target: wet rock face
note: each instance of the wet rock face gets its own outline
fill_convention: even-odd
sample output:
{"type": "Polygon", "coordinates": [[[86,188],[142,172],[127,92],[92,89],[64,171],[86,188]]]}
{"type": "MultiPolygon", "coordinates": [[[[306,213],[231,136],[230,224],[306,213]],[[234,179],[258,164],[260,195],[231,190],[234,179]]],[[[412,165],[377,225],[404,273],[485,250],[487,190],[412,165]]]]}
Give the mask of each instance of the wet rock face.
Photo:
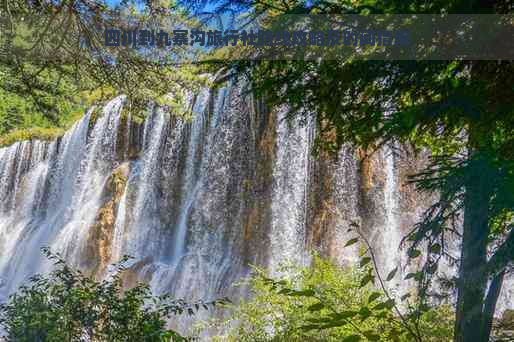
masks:
{"type": "Polygon", "coordinates": [[[505,311],[502,315],[500,322],[499,321],[500,326],[506,330],[514,331],[514,310],[505,310],[505,311]]]}
{"type": "Polygon", "coordinates": [[[119,209],[120,201],[126,186],[129,173],[129,163],[124,163],[114,170],[107,180],[101,198],[102,203],[98,209],[95,219],[88,232],[85,243],[84,253],[81,259],[82,263],[81,267],[98,278],[105,276],[106,268],[112,259],[112,245],[114,233],[114,228],[119,209]]]}
{"type": "MultiPolygon", "coordinates": [[[[345,145],[336,155],[311,154],[316,127],[312,122],[305,125],[286,119],[286,108],[269,109],[246,93],[242,83],[235,82],[222,89],[203,89],[192,104],[194,118],[190,122],[172,115],[164,108],[151,108],[143,122],[133,120],[131,115],[123,111],[124,98],[116,98],[95,114],[93,121],[89,112],[63,138],[51,143],[25,142],[0,150],[0,196],[3,206],[0,217],[0,277],[8,280],[0,290],[2,296],[11,293],[33,273],[46,270],[50,267],[38,251],[39,246],[48,246],[64,255],[72,263],[99,277],[106,275],[107,266],[127,254],[135,258],[124,278],[127,287],[144,280],[158,293],[169,292],[180,298],[209,300],[226,296],[236,299],[246,295],[247,289],[233,285],[250,272],[250,265],[266,267],[277,274],[281,262],[308,263],[313,250],[342,264],[355,263],[361,246],[342,248],[356,234],[348,229],[358,227],[371,243],[376,253],[381,274],[386,274],[395,267],[400,267],[396,281],[401,294],[409,284],[400,280],[407,261],[399,243],[433,198],[421,196],[406,184],[407,176],[422,167],[423,159],[398,146],[387,147],[372,154],[345,145]]],[[[507,292],[500,300],[506,307],[514,305],[507,292]]],[[[179,328],[186,330],[191,320],[175,321],[179,328]]],[[[224,314],[204,312],[195,318],[224,314]]]]}
{"type": "Polygon", "coordinates": [[[514,310],[507,309],[509,310],[505,310],[500,318],[493,322],[493,327],[491,341],[494,342],[508,342],[514,340],[514,310]]]}

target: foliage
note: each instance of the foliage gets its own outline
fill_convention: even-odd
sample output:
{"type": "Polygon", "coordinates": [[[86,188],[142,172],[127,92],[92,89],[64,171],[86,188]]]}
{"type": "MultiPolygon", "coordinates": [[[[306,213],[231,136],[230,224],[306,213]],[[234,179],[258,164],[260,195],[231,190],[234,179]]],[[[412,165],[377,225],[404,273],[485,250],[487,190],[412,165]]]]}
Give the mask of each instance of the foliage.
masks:
{"type": "MultiPolygon", "coordinates": [[[[237,305],[229,305],[233,312],[229,320],[222,323],[229,327],[227,336],[218,337],[219,340],[238,341],[413,341],[411,337],[391,310],[391,301],[387,300],[386,294],[363,280],[369,276],[370,268],[365,265],[359,268],[341,268],[315,255],[311,267],[300,267],[296,265],[290,265],[281,270],[290,275],[283,279],[273,279],[264,271],[257,269],[249,280],[252,298],[237,305]]],[[[453,312],[446,306],[428,309],[420,319],[420,331],[424,341],[442,342],[450,340],[453,323],[451,317],[453,312]]]]}
{"type": "Polygon", "coordinates": [[[55,128],[47,128],[33,127],[35,128],[21,129],[17,129],[13,130],[6,134],[0,137],[0,147],[3,147],[11,145],[16,142],[26,140],[30,140],[34,139],[41,140],[52,140],[65,134],[65,129],[55,128]]]}
{"type": "Polygon", "coordinates": [[[459,327],[460,334],[485,335],[476,341],[486,341],[490,332],[490,324],[504,275],[512,265],[514,236],[511,219],[514,208],[514,155],[512,151],[514,140],[514,112],[512,80],[513,62],[484,62],[462,61],[375,62],[355,61],[310,63],[304,62],[284,62],[262,63],[255,68],[254,79],[258,90],[274,104],[289,104],[292,114],[314,113],[322,124],[318,138],[319,147],[335,152],[343,143],[352,143],[365,148],[371,153],[386,144],[399,142],[430,151],[431,155],[427,168],[411,178],[419,190],[439,194],[439,201],[428,208],[423,218],[414,228],[405,241],[412,259],[420,256],[423,248],[427,257],[420,273],[415,273],[415,279],[419,281],[420,299],[425,302],[428,298],[431,281],[436,274],[440,260],[445,257],[460,267],[459,277],[456,282],[459,293],[458,320],[480,331],[459,327]],[[456,259],[447,249],[447,239],[463,238],[461,258],[456,259]],[[487,289],[487,281],[493,281],[496,285],[487,289]]]}
{"type": "Polygon", "coordinates": [[[166,328],[166,319],[173,315],[187,314],[192,315],[201,307],[206,309],[224,301],[218,301],[207,303],[201,302],[189,304],[181,300],[174,300],[168,295],[154,296],[147,285],[139,284],[130,289],[123,289],[121,275],[125,268],[126,256],[119,264],[115,265],[116,273],[109,279],[99,282],[73,269],[58,255],[53,254],[47,249],[43,249],[46,256],[53,261],[56,267],[48,276],[38,275],[31,278],[30,283],[20,288],[17,293],[11,295],[7,303],[0,305],[0,322],[5,330],[7,341],[27,342],[44,341],[159,341],[184,341],[188,340],[176,332],[166,328]]]}
{"type": "Polygon", "coordinates": [[[112,98],[113,94],[126,94],[129,99],[129,105],[136,113],[150,101],[169,106],[177,113],[186,112],[187,90],[193,90],[206,82],[206,78],[198,76],[193,65],[176,63],[178,57],[188,53],[182,48],[174,46],[151,49],[124,47],[111,48],[104,46],[104,30],[112,28],[135,30],[144,28],[169,30],[181,26],[197,27],[198,23],[186,17],[185,12],[172,1],[153,0],[143,1],[121,1],[116,7],[109,1],[100,0],[56,1],[39,0],[35,1],[18,0],[5,2],[0,23],[0,95],[7,95],[7,100],[0,108],[0,135],[13,128],[44,127],[64,127],[63,121],[67,122],[68,115],[83,111],[85,106],[112,98]]]}
{"type": "Polygon", "coordinates": [[[34,89],[33,96],[28,96],[19,91],[23,86],[20,81],[19,75],[14,74],[12,69],[7,68],[0,63],[0,96],[2,100],[0,103],[0,136],[15,129],[24,129],[36,127],[43,128],[66,128],[79,117],[84,108],[87,104],[82,96],[75,94],[73,85],[66,81],[61,79],[60,81],[57,73],[43,72],[33,81],[41,85],[42,88],[51,89],[51,92],[40,89],[38,90],[34,89]]]}
{"type": "MultiPolygon", "coordinates": [[[[412,260],[424,254],[422,269],[408,276],[419,282],[418,293],[420,313],[432,294],[441,295],[430,291],[433,279],[438,276],[438,264],[444,259],[459,266],[459,276],[447,283],[456,285],[458,292],[456,311],[456,341],[487,341],[491,330],[492,319],[505,274],[512,269],[514,258],[514,230],[511,222],[514,209],[514,92],[513,84],[514,66],[513,61],[476,61],[456,60],[434,61],[371,61],[343,59],[327,61],[264,61],[235,63],[235,69],[249,73],[254,90],[272,105],[288,105],[291,116],[315,115],[319,124],[317,147],[334,153],[344,144],[351,143],[363,148],[370,154],[387,144],[394,148],[399,143],[430,152],[430,159],[426,168],[411,178],[418,190],[436,193],[440,199],[427,209],[422,219],[404,241],[412,260]],[[462,239],[461,252],[457,257],[447,250],[447,239],[462,239]]],[[[270,19],[287,13],[336,13],[340,14],[407,13],[512,13],[509,1],[488,2],[480,1],[407,1],[287,1],[280,9],[271,5],[264,9],[270,19]]]]}
{"type": "Polygon", "coordinates": [[[426,300],[440,261],[444,257],[461,267],[456,283],[459,292],[458,321],[477,330],[462,326],[458,330],[463,334],[484,335],[478,341],[486,341],[490,332],[491,322],[503,277],[514,261],[514,232],[510,218],[514,209],[514,155],[512,151],[514,140],[514,112],[512,80],[513,62],[485,62],[463,61],[372,62],[357,61],[353,62],[323,62],[318,64],[303,62],[263,63],[257,67],[254,79],[262,94],[275,104],[288,103],[293,112],[303,116],[305,112],[315,113],[322,124],[319,139],[321,147],[334,152],[344,143],[352,142],[373,152],[380,146],[397,141],[432,151],[427,168],[411,178],[419,190],[437,193],[440,199],[426,211],[424,217],[414,228],[406,240],[410,257],[417,258],[424,247],[428,256],[420,273],[416,273],[415,279],[419,281],[420,299],[426,300]],[[447,239],[463,238],[461,258],[457,260],[447,249],[447,239]],[[487,281],[500,285],[490,287],[487,293],[487,281]],[[395,104],[388,108],[385,104],[395,104]]]}

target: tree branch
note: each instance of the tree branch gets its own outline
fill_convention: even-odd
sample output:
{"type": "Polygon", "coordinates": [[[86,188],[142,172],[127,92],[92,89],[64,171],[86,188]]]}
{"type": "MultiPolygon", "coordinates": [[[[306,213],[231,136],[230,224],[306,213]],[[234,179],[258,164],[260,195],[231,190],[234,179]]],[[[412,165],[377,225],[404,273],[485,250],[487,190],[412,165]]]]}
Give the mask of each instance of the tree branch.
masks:
{"type": "Polygon", "coordinates": [[[500,246],[493,255],[492,255],[487,264],[487,270],[489,274],[495,274],[503,271],[507,267],[510,262],[514,261],[514,228],[512,228],[507,238],[504,243],[500,245],[500,246]]]}

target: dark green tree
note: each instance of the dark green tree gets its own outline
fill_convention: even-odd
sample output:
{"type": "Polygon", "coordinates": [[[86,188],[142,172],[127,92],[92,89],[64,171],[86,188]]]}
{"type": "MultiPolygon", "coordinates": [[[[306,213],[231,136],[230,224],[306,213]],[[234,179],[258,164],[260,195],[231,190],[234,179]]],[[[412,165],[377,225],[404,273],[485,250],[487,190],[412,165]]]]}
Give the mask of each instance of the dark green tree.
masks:
{"type": "Polygon", "coordinates": [[[182,46],[160,46],[150,49],[129,46],[109,47],[104,45],[104,31],[108,29],[131,30],[150,29],[170,31],[182,26],[195,27],[198,23],[188,19],[184,11],[176,5],[174,1],[162,0],[133,1],[125,0],[115,6],[104,0],[65,0],[61,1],[39,0],[3,0],[0,14],[0,90],[25,98],[29,98],[50,121],[57,123],[63,111],[55,103],[63,99],[73,103],[89,105],[89,100],[99,101],[108,99],[120,93],[128,95],[131,106],[137,109],[145,106],[150,101],[156,101],[182,109],[184,89],[195,89],[200,79],[193,77],[191,64],[178,63],[178,57],[188,53],[182,46]],[[170,93],[174,94],[172,98],[166,97],[170,93]],[[78,94],[77,100],[71,98],[78,94]]]}
{"type": "MultiPolygon", "coordinates": [[[[430,285],[441,258],[450,258],[459,265],[458,277],[453,281],[457,291],[455,342],[488,341],[495,309],[505,274],[510,271],[514,257],[514,231],[511,226],[514,209],[514,64],[510,61],[359,61],[335,60],[318,62],[304,61],[241,62],[236,65],[249,72],[255,91],[274,105],[287,104],[293,116],[314,113],[320,124],[318,145],[330,151],[337,151],[344,143],[352,143],[371,152],[384,145],[398,142],[413,146],[416,150],[429,149],[431,156],[427,168],[411,178],[419,190],[437,193],[440,199],[426,211],[423,219],[405,239],[411,258],[420,257],[422,248],[426,248],[427,259],[419,273],[408,276],[419,280],[420,311],[428,298],[430,285]],[[460,238],[461,254],[455,258],[446,250],[447,238],[460,238]]],[[[268,7],[269,15],[297,13],[505,13],[511,11],[508,2],[496,1],[376,1],[285,1],[280,9],[268,7]]]]}

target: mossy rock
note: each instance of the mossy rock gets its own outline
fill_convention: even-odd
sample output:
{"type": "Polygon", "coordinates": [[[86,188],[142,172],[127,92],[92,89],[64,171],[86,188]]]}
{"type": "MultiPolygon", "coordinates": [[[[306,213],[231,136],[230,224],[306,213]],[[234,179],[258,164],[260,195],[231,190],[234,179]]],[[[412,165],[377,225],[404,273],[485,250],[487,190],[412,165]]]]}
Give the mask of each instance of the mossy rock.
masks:
{"type": "Polygon", "coordinates": [[[514,310],[506,309],[501,318],[500,323],[502,327],[503,328],[507,330],[513,330],[514,332],[514,310]]]}
{"type": "Polygon", "coordinates": [[[129,171],[129,167],[127,163],[124,163],[117,168],[112,174],[107,182],[107,189],[112,196],[114,197],[115,201],[118,201],[124,188],[126,185],[128,178],[129,171]]]}
{"type": "Polygon", "coordinates": [[[0,138],[0,147],[5,147],[13,144],[20,141],[35,140],[52,141],[64,135],[66,131],[64,128],[49,128],[33,127],[35,128],[13,130],[0,138]]]}
{"type": "Polygon", "coordinates": [[[140,149],[138,142],[139,133],[142,129],[144,120],[141,116],[136,116],[131,113],[127,106],[124,106],[120,114],[120,128],[117,133],[117,155],[119,160],[125,160],[127,157],[130,161],[139,157],[140,149]]]}
{"type": "Polygon", "coordinates": [[[89,117],[89,121],[88,126],[89,131],[91,131],[96,123],[100,115],[100,110],[98,107],[94,107],[96,108],[93,108],[91,113],[89,117]]]}
{"type": "Polygon", "coordinates": [[[83,257],[88,262],[84,267],[88,272],[88,274],[95,275],[101,277],[110,261],[111,257],[114,228],[119,204],[128,180],[129,168],[128,162],[115,169],[107,181],[103,196],[103,203],[100,207],[93,223],[89,230],[83,257]]]}
{"type": "Polygon", "coordinates": [[[124,106],[120,114],[120,119],[122,124],[126,124],[127,119],[130,115],[130,118],[131,122],[140,125],[144,124],[145,116],[141,114],[140,113],[139,111],[131,110],[130,105],[125,105],[127,106],[124,106]]]}

